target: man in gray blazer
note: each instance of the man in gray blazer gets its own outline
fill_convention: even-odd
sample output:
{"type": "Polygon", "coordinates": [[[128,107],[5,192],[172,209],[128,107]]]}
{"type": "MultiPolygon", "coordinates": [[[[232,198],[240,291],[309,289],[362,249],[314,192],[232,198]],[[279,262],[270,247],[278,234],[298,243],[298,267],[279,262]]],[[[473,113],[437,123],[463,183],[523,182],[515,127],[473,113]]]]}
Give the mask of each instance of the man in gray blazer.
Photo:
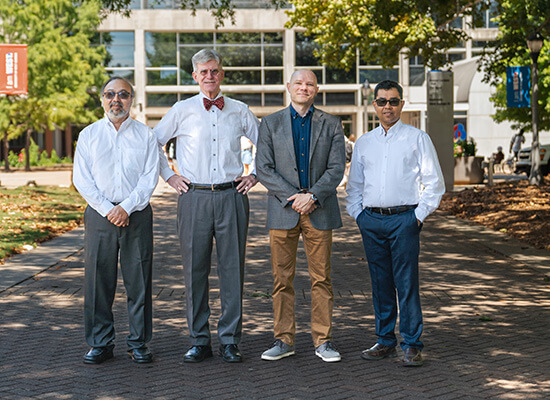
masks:
{"type": "Polygon", "coordinates": [[[311,327],[316,354],[327,362],[340,361],[341,357],[332,342],[332,326],[333,292],[331,278],[331,265],[332,229],[342,227],[336,189],[342,179],[345,166],[345,152],[344,137],[340,119],[315,108],[313,102],[319,90],[315,74],[309,70],[297,70],[286,85],[291,97],[291,106],[263,118],[260,127],[257,149],[256,166],[259,180],[268,190],[268,205],[267,226],[270,230],[271,256],[274,281],[273,291],[274,329],[275,343],[261,355],[263,360],[277,360],[294,354],[295,324],[293,279],[295,275],[297,249],[300,233],[303,238],[311,281],[311,296],[312,300],[311,327]]]}

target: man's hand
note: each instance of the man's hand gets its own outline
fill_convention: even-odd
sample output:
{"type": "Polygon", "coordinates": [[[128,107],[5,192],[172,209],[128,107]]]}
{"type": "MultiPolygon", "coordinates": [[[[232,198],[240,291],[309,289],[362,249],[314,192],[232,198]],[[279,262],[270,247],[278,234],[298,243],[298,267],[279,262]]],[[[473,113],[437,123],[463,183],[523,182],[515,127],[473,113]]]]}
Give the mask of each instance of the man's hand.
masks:
{"type": "Polygon", "coordinates": [[[116,206],[112,208],[106,216],[108,220],[109,221],[115,225],[119,227],[125,227],[129,225],[129,217],[125,210],[119,205],[116,205],[116,206]]]}
{"type": "Polygon", "coordinates": [[[287,201],[293,201],[292,208],[296,211],[302,215],[307,215],[314,211],[317,207],[314,200],[311,197],[311,193],[296,193],[288,198],[287,201]]]}
{"type": "Polygon", "coordinates": [[[246,194],[250,191],[252,187],[256,185],[258,182],[257,178],[253,175],[250,175],[246,176],[242,176],[234,180],[239,183],[237,187],[237,190],[239,193],[246,194]]]}
{"type": "Polygon", "coordinates": [[[167,181],[167,183],[177,191],[180,195],[187,192],[189,189],[190,180],[180,175],[174,174],[176,175],[171,176],[167,181]]]}

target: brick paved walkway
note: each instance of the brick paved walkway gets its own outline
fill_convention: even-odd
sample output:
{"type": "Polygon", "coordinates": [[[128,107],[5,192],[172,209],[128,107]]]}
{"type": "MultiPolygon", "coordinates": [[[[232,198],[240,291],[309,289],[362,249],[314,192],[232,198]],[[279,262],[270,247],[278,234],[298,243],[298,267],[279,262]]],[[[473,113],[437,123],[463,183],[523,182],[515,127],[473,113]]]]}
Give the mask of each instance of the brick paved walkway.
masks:
{"type": "MultiPolygon", "coordinates": [[[[371,362],[360,359],[360,351],[376,342],[368,272],[358,231],[352,219],[343,213],[345,228],[336,231],[333,252],[333,276],[335,291],[334,329],[335,341],[344,359],[339,363],[323,363],[315,354],[309,331],[309,294],[306,264],[300,261],[296,278],[297,300],[297,321],[296,356],[276,362],[261,361],[260,354],[272,342],[271,278],[267,232],[264,226],[265,194],[259,191],[251,193],[251,222],[248,245],[245,296],[244,336],[240,347],[245,357],[243,364],[229,365],[215,357],[197,365],[183,364],[182,357],[188,346],[183,277],[175,231],[175,196],[170,193],[155,199],[154,338],[150,345],[156,361],[148,365],[135,365],[124,352],[127,326],[123,286],[120,281],[115,307],[117,338],[114,359],[97,366],[82,364],[82,356],[87,350],[82,327],[83,283],[82,251],[78,252],[31,279],[0,293],[0,399],[372,399],[550,399],[550,284],[541,273],[518,263],[480,242],[471,240],[453,226],[453,220],[437,212],[427,221],[422,236],[421,276],[425,326],[425,366],[417,369],[403,368],[394,360],[371,362]]],[[[211,283],[213,310],[211,325],[214,331],[219,309],[216,271],[213,267],[211,283]]]]}

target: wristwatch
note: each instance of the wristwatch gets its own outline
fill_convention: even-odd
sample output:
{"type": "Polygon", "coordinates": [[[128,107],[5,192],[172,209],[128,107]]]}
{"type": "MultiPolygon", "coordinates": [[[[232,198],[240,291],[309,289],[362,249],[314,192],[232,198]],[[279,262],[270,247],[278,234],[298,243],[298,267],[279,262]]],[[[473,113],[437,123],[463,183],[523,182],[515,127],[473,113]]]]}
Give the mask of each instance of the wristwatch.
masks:
{"type": "Polygon", "coordinates": [[[315,202],[319,201],[318,200],[317,196],[315,194],[311,193],[311,199],[315,202]]]}

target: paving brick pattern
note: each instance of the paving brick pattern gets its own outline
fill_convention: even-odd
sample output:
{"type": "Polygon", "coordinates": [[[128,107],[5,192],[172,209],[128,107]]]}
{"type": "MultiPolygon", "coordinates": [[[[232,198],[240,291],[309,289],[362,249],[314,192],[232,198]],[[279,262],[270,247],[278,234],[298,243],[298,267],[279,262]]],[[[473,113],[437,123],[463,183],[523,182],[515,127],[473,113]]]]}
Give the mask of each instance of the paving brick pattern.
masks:
{"type": "MultiPolygon", "coordinates": [[[[81,250],[31,279],[0,293],[0,399],[365,399],[550,399],[550,283],[540,274],[450,228],[448,217],[437,212],[426,222],[422,238],[421,279],[424,320],[425,365],[421,368],[402,368],[397,360],[363,361],[359,353],[376,342],[368,271],[359,234],[354,221],[343,212],[345,227],[334,232],[333,277],[335,291],[334,338],[343,358],[340,363],[324,363],[316,356],[309,331],[310,292],[304,252],[300,248],[296,287],[296,308],[297,320],[296,355],[276,362],[262,361],[260,355],[272,341],[271,272],[267,231],[265,227],[265,192],[257,191],[251,194],[251,224],[249,234],[244,305],[244,335],[240,347],[246,360],[241,364],[225,364],[218,356],[196,365],[182,363],[182,357],[188,346],[185,312],[185,290],[175,229],[175,196],[169,193],[155,199],[154,338],[150,345],[155,357],[154,364],[135,365],[125,353],[127,323],[124,287],[120,278],[114,309],[117,333],[115,358],[97,366],[83,364],[82,357],[87,350],[83,332],[83,259],[81,250]]],[[[215,265],[211,274],[211,328],[214,333],[220,309],[215,265]]],[[[215,337],[212,346],[217,350],[218,343],[215,337]]]]}

